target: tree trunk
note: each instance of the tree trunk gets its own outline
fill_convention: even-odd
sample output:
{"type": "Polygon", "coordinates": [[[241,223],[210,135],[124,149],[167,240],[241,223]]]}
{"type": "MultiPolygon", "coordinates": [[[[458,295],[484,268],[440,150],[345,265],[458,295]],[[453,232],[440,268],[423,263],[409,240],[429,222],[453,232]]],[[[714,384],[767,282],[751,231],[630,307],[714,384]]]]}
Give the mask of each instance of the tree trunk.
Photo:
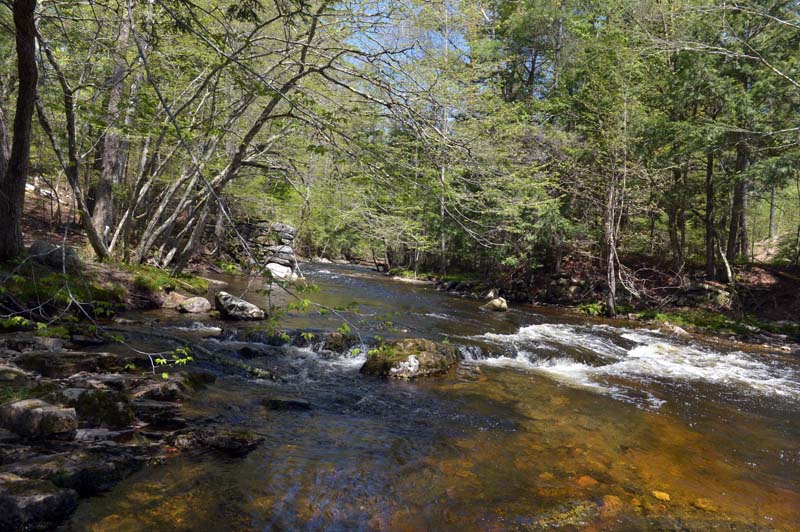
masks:
{"type": "Polygon", "coordinates": [[[715,253],[715,237],[714,232],[715,202],[714,179],[713,173],[714,167],[714,155],[710,151],[707,155],[707,160],[705,186],[706,203],[705,218],[705,229],[706,277],[709,279],[714,279],[716,274],[715,253]]]}
{"type": "Polygon", "coordinates": [[[736,151],[736,161],[735,165],[736,181],[733,192],[733,200],[731,206],[731,216],[726,255],[729,262],[734,262],[741,248],[742,241],[741,239],[744,219],[743,215],[745,207],[746,183],[741,173],[747,169],[748,163],[748,156],[746,147],[742,139],[737,146],[736,151]]]}
{"type": "Polygon", "coordinates": [[[124,81],[127,70],[126,56],[130,32],[130,22],[127,16],[122,18],[117,44],[117,56],[114,70],[107,83],[110,87],[107,109],[108,128],[103,138],[99,180],[95,189],[95,200],[92,216],[92,224],[98,234],[103,236],[104,243],[108,246],[109,238],[109,233],[114,221],[114,187],[121,181],[125,162],[125,144],[124,139],[117,130],[121,112],[120,105],[122,101],[125,85],[124,81]]]}
{"type": "Polygon", "coordinates": [[[0,252],[0,260],[6,260],[19,254],[22,248],[21,220],[24,204],[25,184],[29,168],[29,162],[32,118],[35,106],[38,73],[36,61],[35,34],[35,0],[15,0],[13,4],[13,16],[16,33],[16,42],[18,73],[18,92],[14,122],[12,148],[3,174],[0,178],[0,252]]]}

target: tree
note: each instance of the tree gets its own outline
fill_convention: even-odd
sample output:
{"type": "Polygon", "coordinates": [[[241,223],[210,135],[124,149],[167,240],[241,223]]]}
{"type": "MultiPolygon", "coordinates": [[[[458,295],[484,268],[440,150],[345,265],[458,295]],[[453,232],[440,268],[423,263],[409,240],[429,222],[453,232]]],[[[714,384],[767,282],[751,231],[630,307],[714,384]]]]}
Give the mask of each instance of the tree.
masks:
{"type": "Polygon", "coordinates": [[[0,173],[0,219],[4,222],[0,227],[0,262],[18,255],[22,248],[21,221],[24,203],[25,185],[28,176],[32,120],[35,103],[38,74],[35,49],[35,0],[14,0],[13,5],[13,16],[16,33],[16,41],[18,84],[17,97],[13,128],[13,138],[10,154],[6,161],[5,134],[0,135],[0,173]]]}

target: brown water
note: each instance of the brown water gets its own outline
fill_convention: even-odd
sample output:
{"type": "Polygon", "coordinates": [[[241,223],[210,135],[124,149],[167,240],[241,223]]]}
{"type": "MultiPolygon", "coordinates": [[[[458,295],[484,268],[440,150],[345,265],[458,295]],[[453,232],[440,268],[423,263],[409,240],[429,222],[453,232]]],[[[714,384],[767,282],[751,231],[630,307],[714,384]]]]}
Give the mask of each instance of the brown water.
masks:
{"type": "MultiPolygon", "coordinates": [[[[358,375],[361,356],[327,356],[310,349],[288,348],[253,362],[284,376],[279,383],[226,377],[198,395],[188,406],[188,417],[212,417],[226,425],[247,428],[264,436],[267,443],[243,459],[230,459],[213,454],[169,459],[165,464],[144,469],[103,496],[86,501],[71,520],[73,530],[241,530],[800,530],[800,428],[796,414],[800,401],[800,365],[796,359],[776,353],[750,352],[723,342],[670,338],[654,331],[531,308],[500,315],[479,312],[478,302],[437,293],[433,289],[391,282],[361,269],[318,267],[308,273],[322,288],[311,298],[333,306],[359,300],[360,315],[348,315],[363,335],[449,337],[452,343],[471,346],[461,370],[444,378],[410,383],[377,380],[358,375]],[[314,405],[310,412],[274,412],[260,406],[260,399],[274,394],[303,396],[314,405]]],[[[342,321],[336,316],[296,315],[283,319],[287,328],[334,329],[342,321]]],[[[207,346],[232,357],[241,343],[210,339],[207,346]]],[[[165,313],[153,315],[164,328],[174,325],[165,313]]]]}

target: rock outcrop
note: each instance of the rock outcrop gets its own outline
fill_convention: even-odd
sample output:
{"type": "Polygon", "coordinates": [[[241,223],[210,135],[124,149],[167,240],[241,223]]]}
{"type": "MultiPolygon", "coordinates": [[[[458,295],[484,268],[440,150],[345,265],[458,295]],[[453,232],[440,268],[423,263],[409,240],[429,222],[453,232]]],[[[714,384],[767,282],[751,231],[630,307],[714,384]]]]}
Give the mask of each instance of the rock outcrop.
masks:
{"type": "Polygon", "coordinates": [[[233,245],[227,250],[242,263],[252,263],[254,258],[260,267],[265,265],[275,278],[282,281],[294,281],[297,277],[297,260],[294,245],[297,234],[297,229],[287,224],[278,222],[272,223],[265,221],[255,221],[237,224],[237,232],[247,240],[247,250],[235,239],[230,239],[233,245]]]}

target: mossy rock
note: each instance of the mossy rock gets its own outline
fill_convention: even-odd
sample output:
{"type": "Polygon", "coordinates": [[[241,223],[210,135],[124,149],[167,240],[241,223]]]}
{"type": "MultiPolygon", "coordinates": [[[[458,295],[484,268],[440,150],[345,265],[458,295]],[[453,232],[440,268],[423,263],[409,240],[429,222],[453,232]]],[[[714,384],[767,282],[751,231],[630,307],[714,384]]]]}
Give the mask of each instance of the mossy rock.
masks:
{"type": "Polygon", "coordinates": [[[362,374],[402,379],[411,379],[442,374],[447,372],[457,365],[460,359],[460,355],[457,349],[451,345],[440,344],[424,339],[403,339],[384,344],[378,348],[370,350],[366,361],[360,370],[362,374]]]}

